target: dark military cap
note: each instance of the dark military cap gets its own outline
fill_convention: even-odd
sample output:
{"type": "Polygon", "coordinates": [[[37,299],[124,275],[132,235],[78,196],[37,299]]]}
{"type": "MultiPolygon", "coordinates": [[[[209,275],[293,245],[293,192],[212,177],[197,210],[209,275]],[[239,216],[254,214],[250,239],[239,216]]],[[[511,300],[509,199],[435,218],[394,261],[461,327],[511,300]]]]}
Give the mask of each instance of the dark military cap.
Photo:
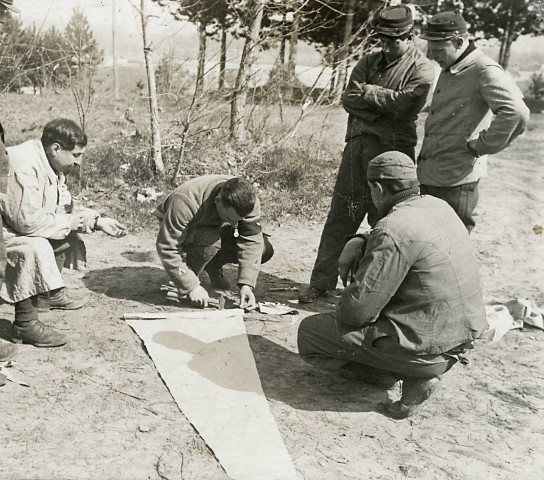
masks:
{"type": "Polygon", "coordinates": [[[17,13],[20,13],[20,10],[17,8],[13,6],[13,0],[0,0],[0,10],[4,10],[7,9],[17,13]]]}
{"type": "Polygon", "coordinates": [[[458,10],[439,13],[430,18],[424,28],[422,38],[429,41],[438,41],[450,39],[467,32],[467,26],[464,18],[459,10],[458,10]]]}
{"type": "Polygon", "coordinates": [[[382,35],[393,37],[398,37],[410,31],[413,27],[414,23],[412,11],[407,5],[398,5],[384,8],[378,15],[378,19],[374,26],[375,32],[382,35]]]}

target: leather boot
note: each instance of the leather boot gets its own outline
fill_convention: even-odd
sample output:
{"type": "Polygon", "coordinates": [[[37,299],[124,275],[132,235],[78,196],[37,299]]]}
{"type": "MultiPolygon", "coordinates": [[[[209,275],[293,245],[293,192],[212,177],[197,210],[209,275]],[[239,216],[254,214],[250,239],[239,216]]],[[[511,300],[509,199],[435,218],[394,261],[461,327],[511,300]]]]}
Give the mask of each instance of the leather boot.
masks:
{"type": "Polygon", "coordinates": [[[12,340],[16,343],[21,343],[30,344],[39,347],[57,347],[66,344],[67,338],[62,334],[58,332],[53,328],[45,325],[37,319],[26,321],[17,320],[13,323],[11,331],[12,340]]]}
{"type": "Polygon", "coordinates": [[[0,362],[1,362],[5,361],[14,356],[14,355],[17,351],[17,346],[13,344],[9,343],[5,343],[4,342],[0,343],[0,362]]]}
{"type": "Polygon", "coordinates": [[[313,303],[317,298],[325,295],[326,291],[318,289],[310,285],[306,284],[299,287],[299,297],[298,295],[299,302],[306,303],[313,303]]]}
{"type": "Polygon", "coordinates": [[[440,377],[428,378],[422,378],[408,377],[403,382],[401,400],[393,403],[386,407],[386,413],[392,417],[398,419],[402,419],[412,415],[418,411],[423,403],[437,390],[440,385],[440,377]]]}
{"type": "Polygon", "coordinates": [[[40,312],[57,309],[62,310],[73,310],[81,308],[88,303],[88,298],[84,296],[79,298],[71,296],[65,289],[59,289],[47,293],[38,295],[37,307],[40,312]]]}

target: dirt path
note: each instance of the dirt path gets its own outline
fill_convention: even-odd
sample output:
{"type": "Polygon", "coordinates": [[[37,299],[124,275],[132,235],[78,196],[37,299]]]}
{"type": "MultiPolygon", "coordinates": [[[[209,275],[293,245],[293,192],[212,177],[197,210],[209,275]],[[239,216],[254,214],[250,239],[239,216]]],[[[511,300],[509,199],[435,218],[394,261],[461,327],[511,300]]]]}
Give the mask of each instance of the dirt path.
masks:
{"type": "MultiPolygon", "coordinates": [[[[80,274],[66,274],[67,283],[92,299],[80,312],[43,314],[43,320],[70,334],[69,346],[56,350],[21,347],[13,373],[30,383],[30,389],[10,383],[0,389],[3,412],[0,422],[0,479],[222,479],[227,477],[207,446],[179,411],[134,332],[121,319],[122,313],[176,309],[167,305],[158,287],[165,279],[154,252],[154,231],[116,241],[98,234],[87,237],[91,269],[82,279],[80,274]]],[[[445,376],[443,389],[434,396],[419,415],[410,420],[394,421],[377,413],[377,404],[389,396],[396,399],[401,391],[386,392],[316,371],[302,362],[296,354],[297,321],[253,314],[246,316],[246,327],[270,408],[301,478],[312,480],[351,479],[516,479],[539,478],[544,467],[544,332],[530,328],[511,332],[497,344],[480,345],[473,353],[470,367],[458,366],[445,376]]],[[[535,232],[532,227],[544,224],[544,171],[541,161],[533,152],[544,152],[544,141],[531,131],[512,148],[491,161],[489,178],[482,182],[478,224],[472,237],[479,253],[486,303],[503,302],[521,295],[544,307],[544,235],[535,232]]],[[[277,255],[265,266],[257,292],[258,298],[285,302],[296,297],[296,292],[268,292],[269,287],[294,285],[308,279],[322,225],[291,223],[269,228],[277,255]]],[[[0,335],[6,337],[13,316],[12,307],[3,306],[0,311],[0,335]]],[[[318,312],[332,307],[334,296],[311,307],[318,312]]],[[[540,118],[535,129],[544,124],[540,118]]]]}

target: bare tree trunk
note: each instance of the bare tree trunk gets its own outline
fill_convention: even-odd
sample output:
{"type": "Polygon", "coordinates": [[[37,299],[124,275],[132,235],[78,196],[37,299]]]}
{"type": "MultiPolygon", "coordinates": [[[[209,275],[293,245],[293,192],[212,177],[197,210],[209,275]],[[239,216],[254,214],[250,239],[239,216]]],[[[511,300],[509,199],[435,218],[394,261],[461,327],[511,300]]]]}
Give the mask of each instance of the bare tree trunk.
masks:
{"type": "Polygon", "coordinates": [[[113,79],[113,84],[114,100],[119,100],[119,82],[117,65],[116,60],[116,52],[115,31],[116,25],[115,27],[116,9],[115,0],[112,0],[112,57],[113,79]]]}
{"type": "Polygon", "coordinates": [[[223,90],[225,83],[226,62],[227,46],[227,37],[226,18],[223,18],[221,22],[221,37],[220,52],[219,73],[218,90],[223,90]]]}
{"type": "Polygon", "coordinates": [[[338,63],[336,53],[332,53],[331,73],[329,91],[329,95],[331,99],[334,97],[334,93],[336,89],[337,76],[338,72],[338,63]]]}
{"type": "Polygon", "coordinates": [[[235,88],[231,102],[230,137],[237,140],[243,140],[245,136],[243,121],[243,111],[246,102],[249,78],[255,55],[255,49],[258,43],[264,7],[266,0],[254,0],[254,7],[248,33],[245,40],[236,81],[235,88]]]}
{"type": "Polygon", "coordinates": [[[509,4],[508,22],[505,28],[505,35],[501,44],[501,56],[499,62],[502,67],[506,70],[508,68],[510,57],[511,46],[514,40],[517,23],[513,12],[514,6],[512,0],[509,4]]]}
{"type": "Polygon", "coordinates": [[[141,0],[140,5],[140,13],[142,28],[142,35],[144,50],[144,55],[148,85],[150,117],[152,141],[152,153],[154,165],[156,173],[161,173],[165,170],[162,158],[160,126],[158,110],[158,105],[154,71],[151,53],[151,48],[147,42],[147,33],[146,35],[147,20],[144,9],[145,0],[141,0]]]}
{"type": "Polygon", "coordinates": [[[297,12],[294,17],[291,26],[290,36],[289,43],[289,51],[288,66],[289,78],[295,78],[296,59],[297,55],[298,39],[299,15],[297,12]]]}
{"type": "Polygon", "coordinates": [[[349,51],[349,44],[353,27],[353,23],[355,12],[356,0],[347,0],[347,6],[346,19],[343,36],[343,43],[338,52],[338,80],[336,84],[336,88],[334,98],[336,103],[340,103],[343,89],[346,79],[346,71],[345,64],[349,51]]]}
{"type": "Polygon", "coordinates": [[[282,34],[280,45],[279,54],[279,64],[282,68],[285,64],[285,60],[286,42],[286,38],[284,34],[282,34]]]}
{"type": "Polygon", "coordinates": [[[206,52],[206,25],[207,27],[206,21],[200,20],[198,26],[199,51],[198,52],[198,63],[196,80],[195,91],[198,99],[202,93],[203,89],[204,77],[205,60],[206,52]]]}

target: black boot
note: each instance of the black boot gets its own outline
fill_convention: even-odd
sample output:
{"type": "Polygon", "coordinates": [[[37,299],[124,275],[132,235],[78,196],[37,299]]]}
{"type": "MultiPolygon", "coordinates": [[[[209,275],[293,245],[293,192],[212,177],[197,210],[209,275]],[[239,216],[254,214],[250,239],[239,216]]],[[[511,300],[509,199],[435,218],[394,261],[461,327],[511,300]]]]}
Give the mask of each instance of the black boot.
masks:
{"type": "Polygon", "coordinates": [[[35,305],[36,301],[36,296],[31,299],[26,299],[15,304],[15,320],[11,329],[11,334],[12,340],[16,343],[22,343],[31,344],[37,347],[56,347],[64,345],[67,341],[66,337],[51,327],[45,325],[38,320],[38,312],[35,305]]]}

